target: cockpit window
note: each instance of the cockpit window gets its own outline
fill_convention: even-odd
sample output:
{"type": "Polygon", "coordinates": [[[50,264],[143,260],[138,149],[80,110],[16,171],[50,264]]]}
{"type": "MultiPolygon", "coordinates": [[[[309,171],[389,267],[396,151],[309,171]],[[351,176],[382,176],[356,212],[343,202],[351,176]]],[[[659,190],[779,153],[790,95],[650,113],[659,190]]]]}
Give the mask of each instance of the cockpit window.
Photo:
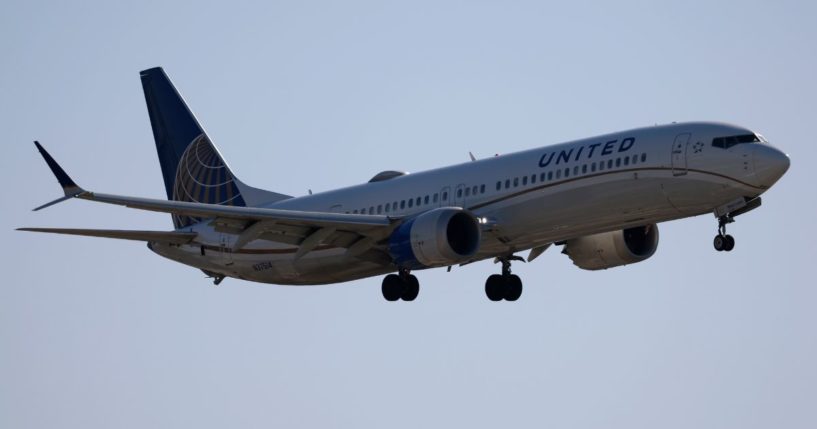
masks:
{"type": "Polygon", "coordinates": [[[758,142],[762,141],[754,134],[745,134],[747,135],[742,135],[723,137],[718,137],[713,139],[712,146],[726,149],[738,144],[758,142]]]}

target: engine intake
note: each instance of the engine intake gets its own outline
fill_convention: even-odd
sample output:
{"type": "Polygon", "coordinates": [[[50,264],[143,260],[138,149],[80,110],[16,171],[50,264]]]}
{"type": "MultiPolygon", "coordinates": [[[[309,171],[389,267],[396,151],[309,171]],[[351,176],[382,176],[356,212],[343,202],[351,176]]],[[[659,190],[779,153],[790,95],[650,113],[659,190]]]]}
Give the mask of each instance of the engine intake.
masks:
{"type": "Polygon", "coordinates": [[[643,226],[592,235],[569,240],[565,244],[563,253],[568,255],[576,266],[588,270],[594,270],[605,269],[643,261],[652,256],[656,251],[659,239],[657,224],[643,226]]]}
{"type": "Polygon", "coordinates": [[[478,221],[471,213],[457,207],[442,207],[423,213],[416,217],[405,222],[394,231],[389,239],[389,253],[397,265],[403,268],[417,268],[446,266],[465,261],[476,253],[479,247],[481,236],[481,229],[478,221]]]}

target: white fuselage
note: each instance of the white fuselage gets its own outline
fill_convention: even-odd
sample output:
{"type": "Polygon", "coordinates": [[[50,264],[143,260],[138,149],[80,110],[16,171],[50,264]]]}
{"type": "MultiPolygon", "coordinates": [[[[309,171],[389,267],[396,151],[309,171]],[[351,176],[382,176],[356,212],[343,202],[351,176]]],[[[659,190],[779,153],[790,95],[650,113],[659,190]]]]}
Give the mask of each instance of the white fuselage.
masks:
{"type": "MultiPolygon", "coordinates": [[[[768,151],[780,152],[765,143],[738,144],[726,149],[712,146],[713,138],[753,133],[745,128],[720,123],[681,123],[629,130],[480,160],[277,202],[266,207],[305,211],[376,214],[408,218],[438,207],[462,207],[484,221],[485,227],[477,254],[467,262],[504,255],[586,235],[655,223],[712,212],[719,207],[741,198],[758,196],[779,178],[766,171],[764,161],[768,151]]],[[[345,281],[396,271],[397,266],[371,259],[349,257],[344,247],[323,245],[296,260],[297,244],[258,239],[235,251],[230,250],[238,235],[215,226],[207,220],[186,229],[200,234],[193,244],[177,246],[150,244],[154,251],[171,259],[215,273],[261,282],[283,284],[321,284],[345,281]]]]}

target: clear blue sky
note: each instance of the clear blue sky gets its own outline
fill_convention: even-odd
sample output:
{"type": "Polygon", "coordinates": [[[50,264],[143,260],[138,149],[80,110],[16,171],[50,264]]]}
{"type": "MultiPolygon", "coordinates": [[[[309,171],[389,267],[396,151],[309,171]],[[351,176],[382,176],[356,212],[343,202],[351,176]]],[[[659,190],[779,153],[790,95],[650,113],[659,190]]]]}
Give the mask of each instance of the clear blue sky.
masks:
{"type": "Polygon", "coordinates": [[[795,428],[817,427],[817,293],[814,286],[815,151],[817,9],[814,2],[428,2],[211,2],[34,2],[13,0],[0,6],[0,121],[4,144],[0,167],[6,195],[0,200],[3,278],[0,295],[0,428],[342,427],[795,428]],[[660,225],[661,241],[657,255],[643,263],[602,272],[582,272],[554,248],[531,264],[515,264],[526,290],[517,303],[491,303],[483,296],[484,279],[499,268],[489,263],[418,273],[423,290],[415,303],[385,303],[380,294],[380,277],[332,286],[302,288],[255,284],[229,279],[216,288],[198,271],[154,256],[140,243],[13,232],[19,226],[171,229],[170,216],[72,201],[33,214],[30,209],[60,195],[60,190],[30,141],[39,138],[82,186],[104,192],[163,198],[164,190],[137,71],[159,65],[167,70],[237,174],[247,183],[295,195],[363,182],[384,168],[416,171],[467,160],[469,150],[480,158],[631,127],[685,120],[723,120],[754,128],[793,157],[790,171],[764,198],[764,205],[729,227],[738,240],[735,252],[717,254],[710,245],[717,225],[711,215],[660,225]]]}

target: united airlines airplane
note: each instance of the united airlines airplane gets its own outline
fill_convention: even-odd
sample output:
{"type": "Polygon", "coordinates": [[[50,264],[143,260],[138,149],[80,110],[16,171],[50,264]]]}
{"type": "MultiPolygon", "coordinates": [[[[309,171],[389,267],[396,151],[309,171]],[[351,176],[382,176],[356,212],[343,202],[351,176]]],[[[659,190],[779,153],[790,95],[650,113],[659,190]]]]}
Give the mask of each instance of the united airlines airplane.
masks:
{"type": "Polygon", "coordinates": [[[167,194],[167,200],[141,198],[98,193],[80,188],[39,143],[35,143],[66,195],[37,209],[74,198],[172,214],[174,231],[163,231],[25,228],[19,230],[145,241],[154,253],[202,270],[218,284],[227,277],[274,284],[305,285],[327,284],[386,274],[381,286],[384,299],[412,301],[418,296],[419,283],[412,271],[465,264],[488,259],[501,263],[501,273],[489,276],[484,291],[491,301],[516,301],[522,293],[522,281],[510,271],[512,261],[533,261],[551,245],[559,245],[577,267],[591,271],[644,261],[655,253],[659,237],[657,223],[714,212],[719,227],[713,245],[717,251],[732,251],[736,241],[725,229],[739,215],[761,206],[761,197],[789,168],[789,157],[748,128],[723,123],[691,122],[639,128],[478,160],[418,173],[383,171],[364,184],[298,197],[260,190],[238,180],[161,68],[141,71],[141,79],[167,194]],[[529,251],[524,259],[516,254],[529,251]]]}

